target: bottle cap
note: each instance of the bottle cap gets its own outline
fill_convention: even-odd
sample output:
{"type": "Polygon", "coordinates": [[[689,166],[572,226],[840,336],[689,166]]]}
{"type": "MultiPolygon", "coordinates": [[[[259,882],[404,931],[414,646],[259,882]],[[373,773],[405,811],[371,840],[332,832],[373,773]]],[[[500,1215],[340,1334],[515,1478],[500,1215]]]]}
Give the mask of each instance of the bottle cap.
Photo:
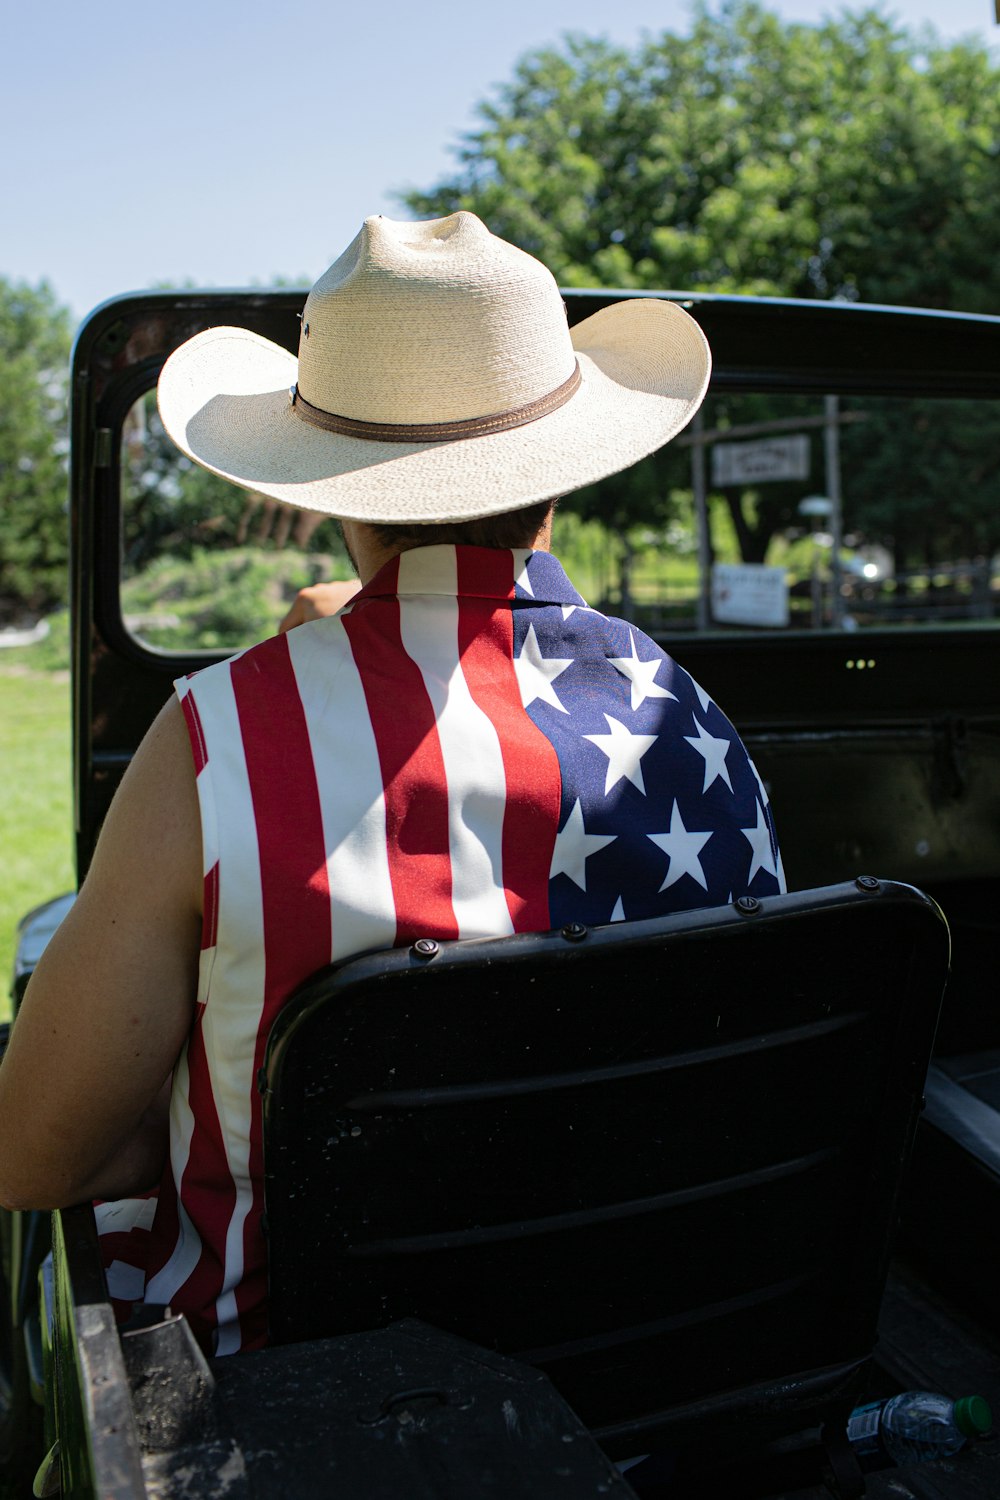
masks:
{"type": "Polygon", "coordinates": [[[972,1395],[958,1398],[954,1404],[954,1420],[956,1425],[965,1436],[970,1438],[982,1436],[992,1429],[992,1415],[990,1407],[984,1398],[978,1395],[972,1395]]]}

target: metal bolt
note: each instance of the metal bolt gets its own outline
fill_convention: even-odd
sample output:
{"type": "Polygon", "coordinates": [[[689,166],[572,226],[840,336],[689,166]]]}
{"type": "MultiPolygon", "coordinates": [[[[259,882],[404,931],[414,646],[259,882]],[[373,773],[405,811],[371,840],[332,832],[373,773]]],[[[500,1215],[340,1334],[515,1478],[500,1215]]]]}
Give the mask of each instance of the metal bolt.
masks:
{"type": "Polygon", "coordinates": [[[563,927],[561,931],[562,935],[566,940],[575,942],[583,940],[587,935],[588,928],[583,924],[578,922],[570,922],[563,927]]]}
{"type": "Polygon", "coordinates": [[[880,890],[880,883],[877,878],[869,876],[862,876],[857,878],[855,883],[860,890],[867,892],[874,892],[880,890]]]}
{"type": "Polygon", "coordinates": [[[758,899],[752,896],[746,895],[737,899],[734,904],[737,911],[744,915],[750,915],[754,914],[760,910],[760,903],[758,899]]]}
{"type": "Polygon", "coordinates": [[[439,945],[435,940],[427,938],[420,938],[415,941],[411,949],[411,954],[416,958],[423,960],[429,960],[436,956],[439,950],[439,945]]]}

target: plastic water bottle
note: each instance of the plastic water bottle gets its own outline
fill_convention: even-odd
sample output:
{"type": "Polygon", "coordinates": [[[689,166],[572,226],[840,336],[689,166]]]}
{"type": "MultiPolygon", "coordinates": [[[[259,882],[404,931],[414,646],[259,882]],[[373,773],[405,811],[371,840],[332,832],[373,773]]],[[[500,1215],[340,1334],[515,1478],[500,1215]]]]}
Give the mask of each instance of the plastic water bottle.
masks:
{"type": "Polygon", "coordinates": [[[988,1433],[993,1425],[989,1404],[979,1395],[964,1396],[954,1401],[945,1396],[922,1391],[912,1391],[897,1395],[885,1401],[867,1404],[854,1410],[848,1422],[847,1436],[862,1466],[887,1460],[896,1465],[939,1459],[956,1453],[968,1440],[988,1433]]]}

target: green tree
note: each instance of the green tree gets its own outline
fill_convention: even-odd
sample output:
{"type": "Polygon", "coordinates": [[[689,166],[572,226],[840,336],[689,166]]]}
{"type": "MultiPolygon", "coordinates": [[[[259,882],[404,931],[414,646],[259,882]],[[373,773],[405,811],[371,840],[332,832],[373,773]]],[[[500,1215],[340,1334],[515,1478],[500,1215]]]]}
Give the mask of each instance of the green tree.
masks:
{"type": "MultiPolygon", "coordinates": [[[[404,202],[423,216],[470,208],[497,232],[543,259],[563,285],[692,290],[854,300],[991,312],[1000,310],[1000,70],[979,42],[943,45],[929,29],[916,36],[869,8],[814,25],[785,22],[752,0],[698,7],[689,33],[651,36],[632,52],[577,35],[521,59],[508,83],[478,107],[479,126],[460,140],[457,171],[428,191],[408,192],[404,202]]],[[[576,503],[627,525],[662,518],[665,485],[685,482],[674,461],[663,460],[657,484],[613,479],[576,503]]],[[[793,495],[725,495],[747,560],[763,558],[770,534],[793,513],[793,495]]],[[[921,489],[928,525],[941,513],[946,479],[921,489]]]]}
{"type": "Polygon", "coordinates": [[[37,288],[0,278],[0,618],[48,608],[66,597],[68,542],[67,503],[67,384],[70,329],[69,311],[58,305],[50,286],[43,281],[37,288]]]}
{"type": "MultiPolygon", "coordinates": [[[[987,561],[998,545],[1000,505],[1000,414],[994,401],[897,398],[882,402],[871,420],[843,429],[842,457],[851,481],[845,509],[846,521],[891,546],[896,574],[915,568],[932,573],[938,564],[959,559],[987,561]],[[859,505],[852,504],[852,493],[862,497],[859,505]]],[[[857,401],[859,408],[871,407],[871,402],[857,401]]]]}
{"type": "Polygon", "coordinates": [[[408,207],[425,215],[470,208],[503,235],[542,259],[564,285],[696,290],[857,299],[995,312],[1000,281],[1000,233],[992,206],[1000,189],[1000,70],[976,41],[943,46],[930,31],[916,37],[870,9],[816,25],[785,22],[752,0],[699,7],[689,36],[666,32],[629,53],[598,40],[569,35],[561,46],[529,54],[516,65],[513,79],[477,109],[482,125],[461,139],[458,173],[429,190],[406,193],[408,207]]]}

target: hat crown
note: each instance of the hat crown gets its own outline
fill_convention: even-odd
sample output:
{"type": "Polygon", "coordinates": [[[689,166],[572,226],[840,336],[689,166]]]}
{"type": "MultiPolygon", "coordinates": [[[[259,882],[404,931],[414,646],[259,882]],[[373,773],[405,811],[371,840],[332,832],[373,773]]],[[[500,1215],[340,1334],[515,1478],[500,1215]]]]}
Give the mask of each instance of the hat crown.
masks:
{"type": "Polygon", "coordinates": [[[572,376],[575,358],[561,295],[551,273],[532,257],[493,235],[476,216],[464,210],[439,220],[403,223],[378,216],[368,218],[357,238],[312,288],[303,313],[299,352],[298,386],[306,401],[323,411],[365,422],[399,424],[461,421],[511,411],[550,394],[572,376]]]}

